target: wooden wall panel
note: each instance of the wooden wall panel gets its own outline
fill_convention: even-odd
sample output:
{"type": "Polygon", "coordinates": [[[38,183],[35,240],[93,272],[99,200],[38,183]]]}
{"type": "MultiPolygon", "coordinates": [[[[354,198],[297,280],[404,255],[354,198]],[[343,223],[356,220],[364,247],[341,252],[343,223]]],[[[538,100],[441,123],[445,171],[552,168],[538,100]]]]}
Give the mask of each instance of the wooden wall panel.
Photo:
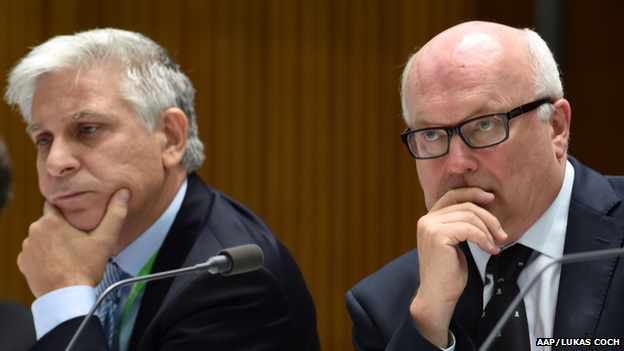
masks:
{"type": "Polygon", "coordinates": [[[621,83],[624,79],[624,69],[622,69],[622,57],[624,57],[624,48],[621,44],[624,33],[620,18],[624,10],[624,2],[614,1],[599,1],[589,6],[585,2],[574,0],[562,2],[562,38],[563,54],[561,65],[563,72],[564,88],[572,110],[572,128],[569,152],[587,165],[604,174],[624,174],[622,135],[624,128],[624,119],[615,102],[620,101],[624,92],[621,83]]]}
{"type": "MultiPolygon", "coordinates": [[[[205,144],[206,162],[198,172],[204,180],[242,202],[264,219],[292,253],[301,268],[317,306],[319,330],[324,350],[350,350],[350,322],[344,303],[344,295],[352,285],[415,246],[414,229],[417,218],[426,213],[413,162],[398,137],[403,128],[397,86],[404,63],[410,53],[440,31],[474,15],[475,1],[445,0],[265,0],[155,0],[42,0],[36,1],[0,0],[0,67],[5,72],[32,47],[53,36],[99,27],[114,27],[142,32],[170,50],[196,87],[196,105],[200,135],[205,144]]],[[[14,160],[16,177],[15,198],[0,220],[0,296],[29,303],[34,299],[14,262],[29,224],[40,216],[43,199],[38,193],[34,149],[17,114],[2,103],[0,107],[0,133],[5,136],[14,160]]]]}
{"type": "MultiPolygon", "coordinates": [[[[21,251],[21,244],[29,225],[41,215],[43,206],[43,198],[39,193],[35,161],[36,153],[33,144],[25,135],[25,126],[17,112],[12,110],[5,104],[0,104],[0,133],[5,140],[14,164],[14,179],[13,200],[3,212],[0,218],[0,281],[1,296],[18,300],[28,303],[33,299],[22,275],[17,268],[16,261],[17,254],[21,251]]],[[[0,35],[2,48],[0,58],[0,65],[5,73],[17,58],[28,51],[27,45],[33,45],[35,39],[40,32],[42,17],[40,12],[31,14],[29,4],[22,2],[6,2],[1,3],[0,20],[0,35]],[[14,23],[26,23],[33,20],[38,24],[30,26],[16,25],[14,23]]],[[[41,6],[41,2],[32,1],[32,5],[41,6]]]]}

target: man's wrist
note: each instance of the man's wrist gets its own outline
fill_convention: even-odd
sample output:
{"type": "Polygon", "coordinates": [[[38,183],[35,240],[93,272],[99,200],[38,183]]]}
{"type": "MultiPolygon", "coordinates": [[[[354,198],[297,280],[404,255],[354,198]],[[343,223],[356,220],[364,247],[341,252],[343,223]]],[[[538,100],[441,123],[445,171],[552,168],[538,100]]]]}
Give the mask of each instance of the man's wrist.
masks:
{"type": "Polygon", "coordinates": [[[448,348],[450,339],[448,336],[450,322],[454,305],[445,307],[436,309],[432,308],[432,305],[437,305],[421,299],[419,294],[417,294],[412,301],[410,307],[410,313],[414,323],[421,334],[424,338],[441,349],[444,350],[448,348]],[[448,315],[448,319],[442,317],[440,316],[448,315]]]}

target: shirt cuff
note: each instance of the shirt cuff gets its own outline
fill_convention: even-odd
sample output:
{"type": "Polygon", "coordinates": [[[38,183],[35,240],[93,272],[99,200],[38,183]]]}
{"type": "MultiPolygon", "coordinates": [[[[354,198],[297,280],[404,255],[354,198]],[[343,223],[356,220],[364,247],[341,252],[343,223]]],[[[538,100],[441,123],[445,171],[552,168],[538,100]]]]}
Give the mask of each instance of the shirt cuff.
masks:
{"type": "Polygon", "coordinates": [[[448,334],[448,348],[445,349],[441,348],[441,350],[446,351],[454,351],[455,349],[455,338],[452,332],[449,329],[448,334]]]}
{"type": "Polygon", "coordinates": [[[88,286],[72,286],[55,290],[44,295],[35,300],[31,307],[34,321],[37,339],[39,339],[57,326],[66,321],[77,317],[87,315],[95,303],[96,299],[95,288],[88,286]]]}

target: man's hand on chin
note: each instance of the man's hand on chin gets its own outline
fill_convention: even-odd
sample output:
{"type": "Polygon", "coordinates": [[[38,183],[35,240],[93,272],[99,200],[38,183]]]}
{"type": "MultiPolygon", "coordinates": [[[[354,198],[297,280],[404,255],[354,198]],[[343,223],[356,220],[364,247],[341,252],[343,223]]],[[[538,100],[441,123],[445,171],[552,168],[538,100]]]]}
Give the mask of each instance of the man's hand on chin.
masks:
{"type": "Polygon", "coordinates": [[[116,243],[127,214],[130,192],[126,189],[120,189],[110,199],[104,217],[96,228],[88,233],[78,229],[69,224],[59,209],[47,202],[44,205],[44,214],[40,219],[30,225],[29,235],[23,242],[22,251],[18,256],[17,262],[20,269],[25,276],[31,290],[37,298],[51,291],[66,287],[79,285],[96,286],[102,279],[108,259],[116,243]]]}
{"type": "Polygon", "coordinates": [[[417,225],[417,238],[419,261],[420,285],[410,307],[410,312],[415,323],[422,335],[438,347],[447,348],[449,325],[457,302],[464,290],[468,277],[467,261],[458,244],[464,241],[470,241],[478,244],[481,249],[491,254],[497,254],[499,250],[495,243],[508,239],[498,219],[483,207],[495,200],[495,195],[475,187],[454,189],[442,196],[426,215],[420,218],[417,225]]]}

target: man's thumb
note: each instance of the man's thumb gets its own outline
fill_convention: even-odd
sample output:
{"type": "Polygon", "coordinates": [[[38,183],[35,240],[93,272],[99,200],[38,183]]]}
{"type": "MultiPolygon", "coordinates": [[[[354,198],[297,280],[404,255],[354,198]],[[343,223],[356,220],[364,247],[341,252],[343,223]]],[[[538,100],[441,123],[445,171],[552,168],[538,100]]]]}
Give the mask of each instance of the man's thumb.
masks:
{"type": "Polygon", "coordinates": [[[106,212],[99,225],[90,233],[92,237],[105,237],[114,238],[115,242],[124,223],[128,210],[128,205],[130,197],[130,193],[129,190],[124,188],[117,191],[112,197],[108,204],[106,212]]]}

